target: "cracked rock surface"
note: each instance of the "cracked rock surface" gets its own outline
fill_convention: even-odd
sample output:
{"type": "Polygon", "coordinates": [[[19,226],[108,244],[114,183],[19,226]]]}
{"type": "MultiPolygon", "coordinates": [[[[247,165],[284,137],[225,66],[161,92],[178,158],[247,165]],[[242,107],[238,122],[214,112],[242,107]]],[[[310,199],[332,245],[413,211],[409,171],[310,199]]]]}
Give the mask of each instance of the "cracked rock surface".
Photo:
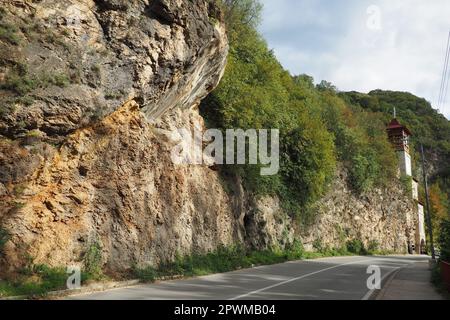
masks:
{"type": "Polygon", "coordinates": [[[7,230],[11,236],[0,256],[3,270],[15,269],[29,262],[31,256],[34,262],[57,266],[83,262],[84,253],[96,242],[102,246],[102,266],[111,270],[122,270],[137,264],[153,264],[196,249],[204,251],[231,244],[238,231],[227,197],[215,172],[205,167],[175,168],[170,159],[171,144],[157,131],[178,126],[191,127],[193,123],[203,121],[194,107],[219,83],[225,67],[228,45],[220,10],[209,0],[41,0],[35,1],[3,0],[0,12],[0,227],[7,230]]]}
{"type": "Polygon", "coordinates": [[[13,138],[22,136],[31,130],[38,130],[48,141],[59,142],[68,134],[113,112],[124,102],[133,99],[138,102],[150,121],[155,120],[166,112],[176,107],[187,108],[194,106],[216,86],[224,69],[228,47],[224,26],[216,7],[206,0],[187,1],[179,0],[53,0],[30,1],[2,0],[1,28],[7,30],[7,37],[0,38],[0,78],[3,82],[0,89],[0,100],[3,105],[0,114],[0,134],[13,138]]]}

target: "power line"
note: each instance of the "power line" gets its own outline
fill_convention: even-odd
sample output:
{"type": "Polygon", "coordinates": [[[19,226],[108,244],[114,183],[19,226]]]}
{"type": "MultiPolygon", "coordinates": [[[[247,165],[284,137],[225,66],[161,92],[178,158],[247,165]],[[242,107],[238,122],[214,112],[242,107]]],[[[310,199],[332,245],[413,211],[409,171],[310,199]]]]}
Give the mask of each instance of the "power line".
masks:
{"type": "Polygon", "coordinates": [[[450,35],[450,31],[449,34],[447,42],[445,58],[444,63],[443,72],[441,80],[441,85],[439,93],[438,104],[438,109],[440,106],[442,101],[443,93],[445,87],[445,83],[447,78],[448,64],[449,55],[450,35]]]}
{"type": "MultiPolygon", "coordinates": [[[[441,103],[441,107],[440,105],[439,110],[443,105],[444,107],[447,100],[447,95],[449,86],[449,82],[450,78],[449,80],[450,75],[446,77],[446,83],[444,91],[443,96],[441,103]]],[[[450,47],[449,50],[450,52],[450,47]]]]}
{"type": "Polygon", "coordinates": [[[449,33],[447,43],[443,70],[439,94],[438,103],[438,107],[440,110],[441,105],[443,101],[442,101],[444,94],[444,90],[448,89],[447,74],[448,70],[448,66],[450,50],[450,31],[449,33]]]}
{"type": "Polygon", "coordinates": [[[444,63],[443,71],[441,80],[441,84],[439,93],[438,102],[438,108],[440,108],[442,102],[443,92],[445,87],[445,83],[447,78],[448,64],[449,55],[450,35],[450,31],[449,34],[447,42],[445,58],[444,63]]]}

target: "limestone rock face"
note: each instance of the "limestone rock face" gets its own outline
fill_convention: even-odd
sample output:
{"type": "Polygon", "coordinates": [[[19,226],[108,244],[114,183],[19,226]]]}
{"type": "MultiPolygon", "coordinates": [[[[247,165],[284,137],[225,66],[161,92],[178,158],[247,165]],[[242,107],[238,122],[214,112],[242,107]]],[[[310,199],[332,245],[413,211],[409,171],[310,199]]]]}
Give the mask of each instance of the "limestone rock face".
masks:
{"type": "MultiPolygon", "coordinates": [[[[21,266],[23,254],[31,255],[36,263],[44,263],[57,266],[80,263],[86,250],[93,244],[101,244],[103,263],[108,269],[121,270],[129,268],[136,264],[154,264],[175,258],[176,254],[186,254],[194,251],[203,252],[238,242],[242,227],[234,216],[230,198],[223,189],[217,173],[204,166],[175,166],[170,159],[172,143],[164,134],[172,117],[167,115],[164,125],[156,127],[147,122],[135,102],[131,101],[93,127],[77,130],[60,149],[54,152],[53,158],[42,163],[42,167],[36,171],[16,201],[23,203],[19,208],[12,206],[3,218],[3,227],[12,231],[13,237],[6,247],[6,258],[11,266],[21,266]]],[[[177,124],[187,127],[201,119],[196,111],[186,110],[177,115],[177,124]]]]}
{"type": "Polygon", "coordinates": [[[36,1],[5,0],[2,4],[2,23],[11,27],[10,37],[0,40],[0,77],[3,81],[0,98],[4,105],[0,114],[0,133],[11,138],[16,138],[33,129],[38,130],[47,140],[62,141],[66,135],[115,111],[123,102],[133,99],[138,101],[150,121],[156,119],[167,111],[176,107],[189,108],[196,104],[216,86],[223,72],[228,48],[224,25],[221,21],[220,12],[209,0],[188,1],[180,0],[51,0],[36,1]]]}
{"type": "Polygon", "coordinates": [[[412,200],[406,196],[400,183],[393,183],[390,187],[383,190],[377,189],[358,197],[346,184],[346,172],[341,170],[332,185],[329,192],[317,205],[319,214],[316,221],[310,227],[300,231],[306,249],[314,250],[314,244],[319,243],[323,246],[334,248],[344,246],[347,240],[357,239],[362,241],[367,249],[371,242],[377,244],[379,249],[400,253],[407,253],[408,241],[413,245],[417,218],[417,213],[412,200]]]}
{"type": "Polygon", "coordinates": [[[205,167],[175,168],[170,158],[171,143],[163,133],[177,125],[191,127],[193,123],[203,121],[194,108],[218,83],[225,67],[228,45],[220,10],[209,0],[46,0],[38,1],[4,0],[0,12],[2,32],[0,44],[0,227],[7,230],[11,236],[0,257],[3,267],[16,268],[30,261],[56,266],[79,262],[92,244],[101,244],[103,265],[114,270],[128,268],[134,264],[155,263],[197,249],[204,251],[230,244],[242,234],[235,221],[228,197],[221,187],[217,174],[205,167]]]}
{"type": "Polygon", "coordinates": [[[253,246],[261,248],[275,246],[283,246],[292,242],[296,239],[301,241],[306,251],[316,251],[322,248],[338,248],[345,247],[348,240],[361,240],[366,248],[374,244],[380,249],[398,253],[407,253],[408,243],[415,244],[415,232],[417,224],[417,211],[412,200],[406,196],[401,185],[394,183],[388,188],[383,190],[377,189],[363,195],[357,195],[348,187],[346,173],[343,169],[339,169],[338,173],[329,189],[328,193],[312,208],[314,219],[305,223],[300,223],[287,215],[280,206],[279,200],[275,197],[265,197],[255,202],[245,214],[245,224],[247,239],[253,246]]]}

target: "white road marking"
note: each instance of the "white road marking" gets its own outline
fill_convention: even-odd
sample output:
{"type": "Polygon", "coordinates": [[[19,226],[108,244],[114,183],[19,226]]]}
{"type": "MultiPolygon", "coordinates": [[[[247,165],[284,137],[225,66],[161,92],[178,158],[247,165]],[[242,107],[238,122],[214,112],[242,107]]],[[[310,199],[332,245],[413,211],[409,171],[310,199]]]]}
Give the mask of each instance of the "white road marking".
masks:
{"type": "Polygon", "coordinates": [[[310,276],[326,271],[348,265],[355,264],[372,260],[373,259],[364,259],[337,265],[323,269],[304,275],[294,278],[277,283],[257,290],[252,291],[248,293],[237,296],[227,300],[236,300],[253,295],[254,294],[262,292],[276,287],[281,286],[288,283],[303,279],[310,276]]]}
{"type": "MultiPolygon", "coordinates": [[[[381,282],[382,284],[384,280],[393,273],[402,268],[409,265],[410,264],[404,264],[399,267],[394,267],[394,269],[389,272],[382,277],[381,282]]],[[[371,289],[373,290],[369,290],[366,294],[361,300],[369,300],[369,299],[372,295],[377,289],[371,289]]]]}

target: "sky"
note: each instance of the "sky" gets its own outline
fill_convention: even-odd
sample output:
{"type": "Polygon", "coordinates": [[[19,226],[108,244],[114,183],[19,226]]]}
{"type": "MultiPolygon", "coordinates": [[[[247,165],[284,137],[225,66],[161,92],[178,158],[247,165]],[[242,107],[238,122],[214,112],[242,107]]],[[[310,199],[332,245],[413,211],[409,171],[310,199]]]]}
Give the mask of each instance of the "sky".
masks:
{"type": "MultiPolygon", "coordinates": [[[[367,92],[376,89],[406,91],[427,99],[436,110],[443,70],[448,35],[450,30],[450,0],[444,0],[261,0],[264,6],[260,31],[284,67],[294,74],[307,74],[313,76],[316,82],[326,80],[333,83],[339,90],[367,92]]],[[[439,109],[450,120],[450,86],[447,98],[439,109]]]]}

